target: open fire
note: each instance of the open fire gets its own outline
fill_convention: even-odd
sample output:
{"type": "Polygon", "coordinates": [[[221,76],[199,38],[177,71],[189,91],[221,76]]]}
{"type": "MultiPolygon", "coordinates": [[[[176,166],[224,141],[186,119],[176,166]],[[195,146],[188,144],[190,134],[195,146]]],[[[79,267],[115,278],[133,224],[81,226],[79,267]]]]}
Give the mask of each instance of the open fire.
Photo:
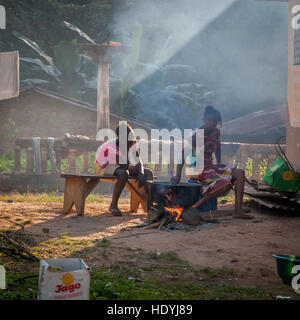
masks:
{"type": "Polygon", "coordinates": [[[169,205],[163,208],[172,215],[176,216],[174,220],[175,220],[175,222],[179,221],[183,221],[182,217],[181,219],[180,217],[184,209],[183,207],[176,206],[177,204],[176,198],[173,193],[171,188],[167,189],[167,191],[164,189],[161,190],[161,192],[166,198],[166,204],[169,205]],[[172,205],[175,204],[175,206],[172,205]]]}
{"type": "Polygon", "coordinates": [[[167,230],[186,230],[184,231],[194,230],[195,226],[203,225],[204,223],[197,208],[192,208],[192,206],[199,198],[200,186],[186,183],[182,183],[177,185],[172,185],[168,182],[151,182],[151,192],[152,204],[149,210],[148,215],[149,225],[145,228],[157,228],[167,230]]]}
{"type": "Polygon", "coordinates": [[[184,209],[185,208],[165,208],[165,210],[166,210],[172,215],[176,215],[175,222],[179,221],[183,221],[182,217],[181,219],[180,217],[184,209]]]}

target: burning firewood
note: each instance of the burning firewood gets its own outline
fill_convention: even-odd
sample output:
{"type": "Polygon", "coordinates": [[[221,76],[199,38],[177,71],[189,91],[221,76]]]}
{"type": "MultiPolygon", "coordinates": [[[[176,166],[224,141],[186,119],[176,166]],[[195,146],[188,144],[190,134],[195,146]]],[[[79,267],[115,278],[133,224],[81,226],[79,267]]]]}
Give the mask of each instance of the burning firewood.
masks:
{"type": "Polygon", "coordinates": [[[173,223],[179,222],[194,226],[201,224],[203,220],[201,216],[199,211],[195,208],[176,208],[160,207],[156,205],[149,208],[148,219],[150,224],[143,229],[159,228],[160,230],[164,226],[173,223]]]}
{"type": "Polygon", "coordinates": [[[164,209],[157,205],[152,205],[149,210],[148,213],[148,221],[152,223],[155,222],[159,221],[164,215],[164,209]]]}
{"type": "MultiPolygon", "coordinates": [[[[175,186],[167,182],[155,182],[151,184],[152,204],[148,212],[148,221],[149,225],[145,228],[155,228],[164,229],[176,227],[176,230],[192,229],[195,226],[203,224],[204,220],[201,215],[201,212],[196,208],[192,208],[192,206],[199,198],[199,194],[201,187],[183,183],[176,185],[175,186]],[[192,226],[190,228],[186,225],[192,226]]],[[[216,222],[210,214],[210,221],[205,221],[208,223],[212,223],[216,222]]]]}

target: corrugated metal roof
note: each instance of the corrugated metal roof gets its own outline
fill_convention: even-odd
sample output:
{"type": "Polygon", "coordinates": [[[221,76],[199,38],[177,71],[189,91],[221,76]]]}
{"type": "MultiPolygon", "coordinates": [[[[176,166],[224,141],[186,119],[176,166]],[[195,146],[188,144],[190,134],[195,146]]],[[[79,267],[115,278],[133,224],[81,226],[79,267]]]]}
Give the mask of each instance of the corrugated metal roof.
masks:
{"type": "Polygon", "coordinates": [[[287,105],[280,105],[278,106],[272,107],[260,110],[232,120],[228,121],[223,124],[221,129],[222,135],[231,136],[250,136],[264,134],[268,131],[282,127],[282,128],[286,126],[286,115],[287,105]]]}
{"type": "MultiPolygon", "coordinates": [[[[94,106],[85,102],[72,98],[41,88],[33,86],[29,86],[31,87],[22,87],[20,91],[20,94],[30,91],[33,91],[40,94],[56,99],[67,102],[75,107],[87,109],[93,111],[97,112],[97,108],[94,106]]],[[[130,121],[131,123],[135,123],[144,127],[146,127],[150,129],[152,128],[156,128],[156,127],[150,124],[130,117],[121,115],[121,114],[110,112],[110,115],[118,119],[124,119],[130,121]]]]}

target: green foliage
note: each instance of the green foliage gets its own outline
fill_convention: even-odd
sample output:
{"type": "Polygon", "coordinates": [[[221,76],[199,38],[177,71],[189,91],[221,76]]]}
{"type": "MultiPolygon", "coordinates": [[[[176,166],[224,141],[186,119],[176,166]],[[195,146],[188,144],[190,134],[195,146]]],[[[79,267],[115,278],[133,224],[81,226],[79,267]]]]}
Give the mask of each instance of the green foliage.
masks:
{"type": "Polygon", "coordinates": [[[41,59],[21,58],[22,61],[35,65],[33,79],[27,79],[24,81],[38,81],[42,83],[48,80],[42,79],[38,79],[41,71],[44,71],[48,77],[56,80],[55,83],[50,84],[55,87],[57,91],[60,91],[67,96],[71,97],[80,98],[83,92],[85,84],[85,76],[80,72],[80,58],[76,51],[77,38],[76,38],[71,41],[60,41],[60,43],[54,46],[54,58],[50,57],[42,50],[38,44],[20,33],[14,31],[13,34],[29,46],[41,56],[46,62],[41,61],[41,59]]]}
{"type": "Polygon", "coordinates": [[[62,232],[57,236],[61,239],[66,239],[69,233],[70,232],[65,231],[63,232],[62,232]]]}
{"type": "Polygon", "coordinates": [[[263,159],[260,163],[260,177],[264,177],[267,171],[269,160],[267,159],[263,159]]]}
{"type": "Polygon", "coordinates": [[[5,3],[7,15],[7,28],[3,33],[0,40],[0,51],[20,50],[21,61],[26,62],[21,64],[21,80],[26,80],[25,83],[42,84],[51,90],[57,91],[65,95],[79,99],[83,98],[84,92],[84,74],[79,73],[79,61],[84,60],[75,53],[75,46],[78,40],[84,37],[86,42],[89,37],[84,34],[79,28],[87,29],[87,32],[93,37],[97,38],[102,34],[107,33],[107,27],[112,15],[112,1],[108,0],[96,0],[83,4],[76,1],[67,3],[57,0],[29,1],[18,0],[5,3]],[[16,40],[14,36],[18,37],[22,42],[16,40]]]}
{"type": "Polygon", "coordinates": [[[253,175],[253,159],[249,158],[248,157],[245,167],[245,173],[246,177],[249,177],[253,175]]]}
{"type": "MultiPolygon", "coordinates": [[[[89,152],[89,172],[91,173],[95,173],[95,167],[94,169],[95,159],[95,152],[89,152]]],[[[83,164],[83,155],[76,157],[76,171],[78,172],[82,172],[83,164]]],[[[68,159],[61,159],[61,171],[64,172],[68,170],[68,159]]],[[[52,169],[50,160],[48,160],[47,163],[47,169],[50,173],[51,169],[52,169]]]]}
{"type": "Polygon", "coordinates": [[[9,150],[11,151],[7,151],[4,155],[0,157],[0,173],[8,173],[12,172],[14,166],[13,151],[9,150]]]}
{"type": "Polygon", "coordinates": [[[18,129],[16,128],[16,124],[14,120],[14,109],[12,109],[8,112],[6,120],[3,126],[4,128],[4,134],[3,138],[5,139],[12,140],[16,137],[18,133],[18,129]]]}
{"type": "Polygon", "coordinates": [[[80,59],[78,54],[76,53],[76,49],[77,39],[73,39],[73,40],[69,42],[63,41],[58,44],[54,46],[54,52],[55,62],[59,70],[61,70],[63,74],[66,73],[71,73],[75,71],[79,66],[80,59]]]}
{"type": "Polygon", "coordinates": [[[95,173],[95,166],[94,168],[95,163],[95,159],[96,153],[94,152],[90,152],[89,155],[89,172],[94,173],[95,173]]]}
{"type": "MultiPolygon", "coordinates": [[[[14,154],[12,150],[10,150],[1,155],[0,158],[0,173],[10,173],[13,171],[14,165],[14,154]]],[[[27,156],[25,151],[22,151],[21,154],[21,165],[20,167],[21,171],[25,171],[26,169],[27,160],[27,156]]]]}
{"type": "Polygon", "coordinates": [[[76,170],[77,172],[81,172],[82,171],[83,163],[83,156],[80,156],[76,158],[76,170]]]}
{"type": "MultiPolygon", "coordinates": [[[[1,195],[0,196],[0,201],[5,201],[9,199],[11,199],[15,202],[58,202],[62,203],[63,201],[63,194],[57,190],[50,193],[43,192],[41,193],[22,193],[24,194],[16,193],[9,193],[1,195]]],[[[95,194],[90,194],[86,199],[87,204],[88,203],[100,203],[104,201],[103,197],[99,195],[95,194]]]]}
{"type": "Polygon", "coordinates": [[[68,159],[62,159],[61,162],[61,171],[63,172],[68,170],[68,159]]]}
{"type": "Polygon", "coordinates": [[[150,162],[146,164],[145,167],[146,167],[154,171],[155,169],[155,164],[150,162]]]}
{"type": "Polygon", "coordinates": [[[27,152],[25,150],[21,150],[20,159],[20,170],[23,172],[25,172],[27,167],[27,152]]]}
{"type": "Polygon", "coordinates": [[[58,0],[43,0],[39,1],[33,0],[31,1],[17,0],[5,2],[7,17],[7,28],[0,40],[0,49],[4,50],[9,49],[21,49],[21,56],[27,56],[30,51],[25,47],[19,48],[19,43],[15,43],[10,30],[15,30],[24,34],[31,39],[37,41],[48,55],[53,56],[53,47],[61,41],[63,36],[63,40],[70,41],[73,39],[74,33],[65,29],[62,25],[65,20],[78,27],[84,30],[94,38],[98,35],[100,31],[106,30],[108,24],[112,15],[112,0],[95,0],[89,1],[84,4],[79,4],[75,1],[69,1],[69,3],[64,3],[58,0]]]}
{"type": "MultiPolygon", "coordinates": [[[[172,300],[177,299],[181,300],[190,299],[203,299],[207,300],[232,299],[272,299],[272,294],[263,289],[251,287],[240,287],[218,283],[215,277],[211,280],[204,279],[200,282],[191,281],[176,281],[169,279],[170,275],[170,269],[160,270],[160,276],[153,275],[150,280],[145,280],[141,282],[132,281],[128,279],[128,271],[132,274],[132,270],[126,270],[120,272],[102,268],[93,268],[91,273],[90,292],[90,300],[105,300],[109,299],[124,300],[151,300],[155,299],[159,300],[164,299],[172,300]]],[[[0,300],[36,300],[38,292],[38,277],[37,273],[23,273],[12,271],[7,272],[7,290],[0,290],[0,300]]],[[[213,275],[220,274],[211,269],[213,275]]]]}
{"type": "Polygon", "coordinates": [[[17,272],[6,272],[6,284],[7,290],[0,290],[0,300],[36,300],[38,292],[38,277],[31,273],[22,274],[17,272]],[[23,280],[17,280],[23,277],[27,277],[29,276],[34,276],[31,278],[27,278],[23,280]]]}
{"type": "MultiPolygon", "coordinates": [[[[163,253],[149,252],[139,249],[121,247],[110,241],[102,240],[91,241],[87,239],[82,239],[69,237],[67,232],[62,232],[57,237],[48,239],[44,241],[35,241],[31,243],[26,238],[26,242],[30,245],[32,253],[40,258],[57,257],[79,257],[85,260],[89,266],[92,261],[93,267],[91,271],[90,288],[90,300],[105,300],[109,299],[124,300],[151,300],[155,299],[180,300],[190,299],[203,300],[236,299],[271,299],[278,294],[291,296],[293,300],[300,298],[291,288],[271,288],[267,290],[257,287],[246,287],[232,284],[231,278],[244,278],[245,273],[225,266],[218,268],[192,266],[172,252],[163,253]]],[[[38,291],[38,263],[15,261],[12,265],[10,257],[5,258],[0,254],[0,264],[5,266],[7,273],[7,290],[0,290],[0,299],[23,300],[36,299],[38,291]]]]}

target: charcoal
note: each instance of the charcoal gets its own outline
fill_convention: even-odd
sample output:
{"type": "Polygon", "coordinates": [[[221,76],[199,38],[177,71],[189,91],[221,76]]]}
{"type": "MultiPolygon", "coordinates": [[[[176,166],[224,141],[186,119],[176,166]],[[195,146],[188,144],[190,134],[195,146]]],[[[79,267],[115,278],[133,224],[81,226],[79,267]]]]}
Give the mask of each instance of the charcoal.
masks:
{"type": "Polygon", "coordinates": [[[184,223],[180,222],[173,222],[175,223],[170,223],[162,227],[161,230],[170,231],[171,231],[175,230],[188,232],[189,231],[201,230],[202,228],[207,227],[212,225],[212,223],[206,223],[202,222],[202,223],[195,226],[188,225],[184,223]]]}

